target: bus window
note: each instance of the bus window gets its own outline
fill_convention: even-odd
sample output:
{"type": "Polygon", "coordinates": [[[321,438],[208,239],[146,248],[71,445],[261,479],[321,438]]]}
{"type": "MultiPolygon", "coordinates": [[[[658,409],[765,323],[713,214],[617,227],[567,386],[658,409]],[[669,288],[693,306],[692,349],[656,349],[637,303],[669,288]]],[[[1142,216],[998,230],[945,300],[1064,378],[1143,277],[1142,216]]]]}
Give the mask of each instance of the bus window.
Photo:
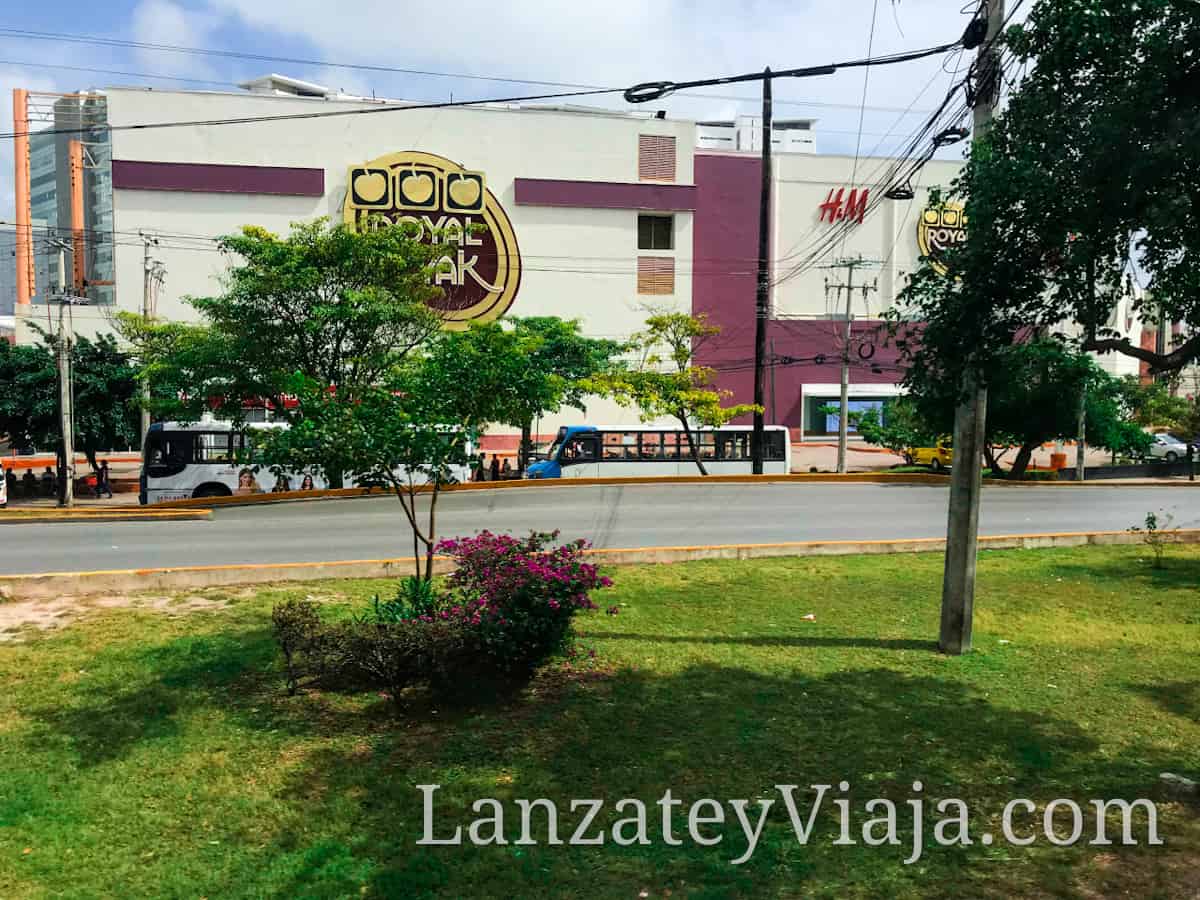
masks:
{"type": "Polygon", "coordinates": [[[194,461],[198,463],[230,463],[233,459],[231,448],[232,432],[201,432],[196,435],[195,453],[194,461]]]}
{"type": "Polygon", "coordinates": [[[192,451],[195,435],[188,432],[174,432],[152,431],[147,436],[144,455],[147,476],[155,478],[168,477],[181,473],[191,461],[192,451]]]}
{"type": "Polygon", "coordinates": [[[774,461],[781,461],[786,458],[785,449],[785,441],[787,437],[787,433],[782,431],[774,431],[766,433],[765,458],[774,461]]]}
{"type": "Polygon", "coordinates": [[[702,459],[711,459],[715,457],[715,446],[716,434],[711,431],[693,432],[693,439],[698,447],[699,455],[702,459]]]}
{"type": "Polygon", "coordinates": [[[618,432],[607,432],[602,434],[603,456],[604,460],[620,460],[625,458],[625,451],[622,440],[622,434],[618,432]]]}
{"type": "Polygon", "coordinates": [[[657,460],[662,458],[663,449],[662,444],[663,435],[659,432],[642,432],[640,435],[640,454],[642,459],[651,460],[657,460]]]}
{"type": "Polygon", "coordinates": [[[676,432],[667,432],[662,435],[663,443],[663,458],[672,461],[678,461],[681,457],[681,449],[683,458],[688,458],[689,454],[686,442],[686,437],[676,432]]]}
{"type": "Polygon", "coordinates": [[[561,465],[570,465],[595,462],[598,455],[598,444],[593,436],[584,436],[570,439],[563,447],[561,458],[561,465]]]}

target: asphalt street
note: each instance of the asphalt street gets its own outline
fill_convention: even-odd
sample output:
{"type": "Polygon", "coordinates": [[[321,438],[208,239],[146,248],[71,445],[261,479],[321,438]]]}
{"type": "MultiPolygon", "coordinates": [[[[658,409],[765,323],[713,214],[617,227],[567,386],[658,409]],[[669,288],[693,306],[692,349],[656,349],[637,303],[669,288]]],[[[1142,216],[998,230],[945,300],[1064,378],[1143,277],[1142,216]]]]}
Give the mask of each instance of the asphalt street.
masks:
{"type": "MultiPolygon", "coordinates": [[[[443,494],[437,511],[440,536],[470,534],[482,529],[497,531],[561,530],[564,538],[586,537],[597,546],[622,548],[706,544],[937,537],[944,536],[948,488],[941,486],[858,484],[712,484],[650,486],[560,487],[443,494]]],[[[211,521],[30,524],[0,525],[0,573],[11,574],[175,566],[378,559],[410,554],[413,543],[397,499],[391,496],[217,509],[211,521]]],[[[1173,527],[1200,528],[1200,491],[1182,487],[986,488],[981,515],[981,534],[1008,534],[1125,529],[1143,521],[1148,511],[1171,514],[1173,527]]]]}

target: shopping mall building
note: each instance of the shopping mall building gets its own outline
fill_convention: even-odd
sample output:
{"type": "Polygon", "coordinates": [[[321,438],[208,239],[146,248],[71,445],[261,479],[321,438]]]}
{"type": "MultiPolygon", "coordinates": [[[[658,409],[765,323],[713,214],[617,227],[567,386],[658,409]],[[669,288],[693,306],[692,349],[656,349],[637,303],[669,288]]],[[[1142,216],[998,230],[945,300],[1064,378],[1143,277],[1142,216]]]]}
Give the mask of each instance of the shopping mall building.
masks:
{"type": "MultiPolygon", "coordinates": [[[[323,217],[355,224],[376,213],[436,229],[447,249],[434,277],[446,294],[440,308],[452,326],[509,315],[578,318],[589,335],[624,339],[640,327],[648,304],[707,314],[723,331],[699,352],[739,402],[751,400],[761,171],[757,121],[697,122],[580,107],[489,105],[429,109],[348,96],[274,74],[245,84],[240,92],[114,88],[68,96],[13,93],[18,133],[28,121],[31,137],[17,141],[14,256],[3,290],[14,302],[16,341],[35,340],[28,320],[46,321],[45,299],[57,293],[61,253],[66,284],[91,302],[71,309],[80,332],[109,330],[114,309],[141,311],[147,294],[158,317],[193,318],[184,297],[217,293],[228,261],[212,240],[250,223],[284,234],[291,223],[323,217]]],[[[856,404],[879,402],[899,391],[895,352],[874,336],[881,313],[891,306],[920,255],[961,239],[964,224],[955,211],[927,212],[929,188],[948,185],[960,164],[933,160],[913,178],[911,199],[886,199],[873,193],[894,160],[817,154],[815,120],[776,121],[770,226],[771,286],[766,402],[768,422],[790,425],[795,436],[822,440],[837,426],[820,408],[837,397],[847,309],[852,317],[850,396],[856,404]]],[[[587,422],[632,424],[637,414],[599,400],[587,409],[587,422]]],[[[585,414],[568,410],[539,428],[544,434],[585,414]]],[[[1119,328],[1141,329],[1121,313],[1119,328]]]]}

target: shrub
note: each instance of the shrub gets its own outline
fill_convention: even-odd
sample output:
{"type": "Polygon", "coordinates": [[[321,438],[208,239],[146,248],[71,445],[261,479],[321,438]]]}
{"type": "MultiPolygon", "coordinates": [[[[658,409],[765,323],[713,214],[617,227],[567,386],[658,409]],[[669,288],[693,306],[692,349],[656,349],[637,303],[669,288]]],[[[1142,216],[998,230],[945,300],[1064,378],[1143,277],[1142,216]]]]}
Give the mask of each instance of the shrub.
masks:
{"type": "Polygon", "coordinates": [[[321,625],[314,602],[307,600],[288,600],[274,607],[272,613],[274,632],[284,658],[286,684],[289,694],[294,694],[302,677],[307,674],[313,674],[311,655],[317,641],[321,625]]]}
{"type": "Polygon", "coordinates": [[[444,600],[431,580],[410,576],[401,582],[396,595],[388,600],[381,600],[378,594],[373,597],[371,606],[360,620],[365,622],[384,623],[402,622],[417,619],[433,617],[444,604],[444,600]]]}
{"type": "Polygon", "coordinates": [[[404,580],[391,600],[375,596],[365,613],[339,623],[323,623],[312,601],[286,601],[272,610],[276,637],[283,655],[288,691],[293,694],[305,676],[344,688],[385,690],[398,705],[402,691],[420,681],[440,690],[471,685],[473,690],[488,676],[523,675],[570,644],[572,618],[581,609],[596,609],[590,593],[612,584],[581,556],[588,543],[582,540],[551,547],[558,534],[534,533],[523,539],[484,532],[474,537],[443,541],[437,549],[455,557],[458,568],[447,580],[448,592],[416,577],[404,580]]]}
{"type": "Polygon", "coordinates": [[[589,544],[583,539],[549,548],[559,534],[533,532],[524,539],[484,531],[474,537],[442,541],[437,549],[456,559],[456,570],[447,579],[454,595],[449,607],[436,614],[443,619],[462,621],[492,667],[502,671],[517,672],[528,671],[564,649],[570,640],[572,617],[580,610],[596,609],[589,593],[611,585],[611,580],[600,575],[596,566],[583,561],[582,554],[589,544]]]}
{"type": "Polygon", "coordinates": [[[1174,539],[1174,534],[1178,529],[1170,528],[1174,517],[1168,513],[1161,518],[1154,512],[1147,512],[1144,521],[1144,527],[1134,526],[1127,530],[1133,533],[1141,534],[1143,543],[1150,547],[1154,557],[1153,567],[1160,570],[1163,566],[1167,543],[1174,539]]]}

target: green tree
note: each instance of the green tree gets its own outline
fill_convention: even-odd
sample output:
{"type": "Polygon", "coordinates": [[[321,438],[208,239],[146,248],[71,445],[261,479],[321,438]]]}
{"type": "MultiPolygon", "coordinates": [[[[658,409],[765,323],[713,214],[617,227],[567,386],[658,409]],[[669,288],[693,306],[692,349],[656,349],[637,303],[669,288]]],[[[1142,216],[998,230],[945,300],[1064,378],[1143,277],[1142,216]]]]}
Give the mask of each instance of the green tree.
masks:
{"type": "Polygon", "coordinates": [[[944,258],[950,273],[946,278],[926,261],[913,276],[895,316],[922,321],[921,339],[912,364],[953,378],[971,372],[985,385],[996,370],[996,359],[1022,332],[1067,330],[1076,335],[1082,349],[1122,353],[1147,362],[1155,372],[1174,372],[1200,356],[1200,153],[1200,69],[1193,49],[1200,44],[1200,5],[1169,0],[1039,0],[1024,23],[1010,27],[1002,40],[1014,70],[1023,72],[984,140],[977,142],[953,192],[965,201],[968,239],[944,258]],[[1117,304],[1128,295],[1127,277],[1133,256],[1149,278],[1149,292],[1133,304],[1154,306],[1144,317],[1185,322],[1193,336],[1163,354],[1133,345],[1112,327],[1117,304]]]}
{"type": "MultiPolygon", "coordinates": [[[[939,436],[921,416],[913,401],[906,397],[885,399],[882,409],[870,408],[850,413],[849,420],[859,434],[867,443],[884,447],[899,455],[906,456],[909,448],[931,446],[939,436]]],[[[834,415],[838,407],[831,407],[834,415]]]]}
{"type": "Polygon", "coordinates": [[[647,318],[645,329],[632,337],[629,346],[637,358],[634,364],[595,376],[584,384],[589,391],[610,396],[620,405],[637,408],[643,421],[669,417],[678,421],[685,434],[691,456],[701,474],[708,474],[700,458],[693,434],[694,426],[717,428],[739,416],[752,413],[762,408],[747,404],[723,406],[732,392],[715,388],[715,371],[695,363],[695,354],[702,345],[720,333],[720,328],[709,324],[704,316],[664,310],[654,312],[647,318]]]}
{"type": "MultiPolygon", "coordinates": [[[[997,354],[996,367],[989,380],[985,428],[985,460],[994,475],[1018,480],[1024,475],[1034,451],[1045,442],[1077,438],[1079,393],[1085,390],[1085,425],[1089,443],[1125,454],[1146,446],[1150,438],[1133,422],[1127,406],[1122,401],[1122,383],[1105,372],[1087,355],[1056,339],[1037,339],[1014,344],[997,354]],[[1001,463],[1010,448],[1017,452],[1007,473],[1001,463]]],[[[915,381],[910,385],[917,416],[938,434],[952,431],[958,388],[953,381],[915,381]]]]}
{"type": "Polygon", "coordinates": [[[625,349],[621,343],[613,340],[586,337],[581,333],[579,320],[564,320],[557,317],[525,317],[512,319],[518,342],[509,407],[503,423],[522,429],[518,468],[523,473],[528,463],[532,448],[531,434],[534,420],[557,412],[565,406],[586,412],[585,402],[589,381],[612,367],[614,358],[625,349]]]}
{"type": "MultiPolygon", "coordinates": [[[[102,335],[93,340],[83,337],[76,337],[71,346],[74,395],[74,441],[76,450],[84,454],[94,471],[97,467],[97,452],[136,445],[139,437],[135,395],[137,391],[136,372],[128,354],[121,350],[112,335],[102,335]]],[[[56,336],[42,332],[42,344],[16,346],[0,341],[0,434],[8,435],[10,442],[22,449],[44,448],[58,445],[61,437],[60,393],[56,354],[58,345],[56,336]]],[[[60,470],[63,464],[60,447],[60,470]]]]}
{"type": "MultiPolygon", "coordinates": [[[[220,248],[240,261],[225,274],[222,294],[187,298],[202,320],[200,325],[147,322],[126,314],[122,319],[123,333],[135,346],[151,385],[178,388],[174,393],[160,391],[153,405],[160,415],[192,420],[209,408],[235,422],[242,421],[246,402],[270,402],[281,417],[294,427],[307,415],[302,403],[289,403],[289,391],[297,375],[321,385],[348,401],[385,380],[411,352],[436,334],[442,323],[427,304],[440,293],[428,283],[439,248],[419,241],[405,225],[383,225],[358,231],[322,219],[297,225],[283,238],[253,225],[221,239],[220,248]]],[[[342,474],[329,460],[323,466],[332,485],[341,484],[342,474]]]]}
{"type": "Polygon", "coordinates": [[[1123,399],[1130,409],[1137,423],[1148,428],[1161,428],[1186,435],[1190,438],[1195,432],[1191,430],[1195,414],[1196,404],[1193,400],[1173,395],[1166,381],[1154,381],[1144,384],[1135,376],[1127,376],[1122,385],[1123,399]]]}
{"type": "Polygon", "coordinates": [[[513,331],[493,323],[472,326],[465,332],[442,332],[377,383],[363,387],[352,397],[327,390],[319,380],[296,375],[286,385],[304,412],[291,428],[269,431],[260,436],[260,461],[276,472],[318,471],[329,477],[326,465],[351,474],[361,483],[386,486],[398,499],[411,529],[417,578],[432,578],[433,555],[437,542],[437,506],[444,485],[454,483],[475,458],[467,448],[488,423],[498,421],[506,408],[514,346],[520,341],[513,331]]]}

